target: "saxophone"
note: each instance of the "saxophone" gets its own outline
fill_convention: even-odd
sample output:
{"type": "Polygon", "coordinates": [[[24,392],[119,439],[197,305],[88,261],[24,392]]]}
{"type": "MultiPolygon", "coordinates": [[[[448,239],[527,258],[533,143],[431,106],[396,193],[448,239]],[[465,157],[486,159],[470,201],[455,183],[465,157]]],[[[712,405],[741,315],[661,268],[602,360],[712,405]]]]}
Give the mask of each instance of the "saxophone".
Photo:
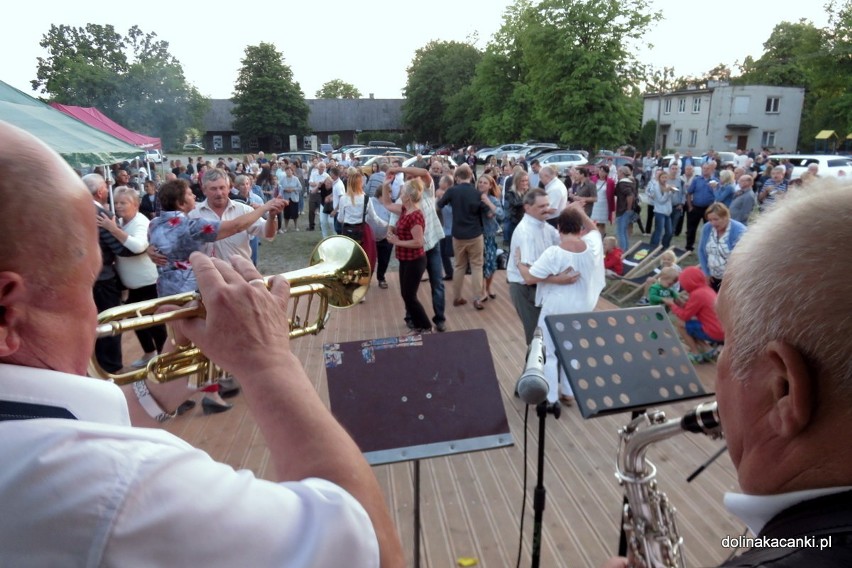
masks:
{"type": "Polygon", "coordinates": [[[645,459],[646,449],[652,444],[684,432],[702,433],[715,439],[723,436],[715,402],[701,404],[679,419],[667,419],[662,411],[654,411],[638,416],[629,424],[619,430],[620,441],[617,462],[616,477],[624,488],[627,500],[623,513],[623,526],[627,540],[628,557],[633,559],[634,565],[651,568],[666,567],[684,568],[683,538],[679,535],[676,524],[676,510],[670,503],[666,495],[657,489],[655,465],[645,459]]]}

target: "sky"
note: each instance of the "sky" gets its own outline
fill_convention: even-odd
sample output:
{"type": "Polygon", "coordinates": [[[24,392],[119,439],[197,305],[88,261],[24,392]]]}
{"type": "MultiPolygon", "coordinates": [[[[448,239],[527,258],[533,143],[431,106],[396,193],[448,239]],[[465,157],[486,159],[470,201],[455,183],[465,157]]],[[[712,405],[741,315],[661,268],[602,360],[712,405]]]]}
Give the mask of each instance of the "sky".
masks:
{"type": "MultiPolygon", "coordinates": [[[[36,77],[37,58],[48,55],[38,43],[52,25],[83,26],[88,23],[112,24],[122,36],[134,24],[168,42],[170,52],[182,64],[187,80],[209,98],[230,98],[247,45],[272,42],[283,55],[307,99],[312,98],[324,83],[337,78],[354,85],[364,97],[401,98],[414,52],[432,40],[471,41],[482,50],[500,26],[504,9],[512,0],[433,0],[427,3],[404,0],[326,0],[309,13],[305,3],[228,3],[219,8],[213,3],[176,1],[143,3],[145,9],[133,9],[134,5],[96,0],[40,0],[37,10],[27,10],[8,22],[0,36],[0,80],[36,97],[29,82],[36,77]]],[[[635,52],[640,61],[658,68],[674,66],[675,76],[701,75],[722,62],[732,67],[749,55],[761,57],[763,46],[777,23],[805,18],[822,28],[829,19],[819,1],[787,0],[717,0],[710,4],[677,0],[648,0],[653,8],[662,11],[664,19],[646,31],[635,52]]]]}

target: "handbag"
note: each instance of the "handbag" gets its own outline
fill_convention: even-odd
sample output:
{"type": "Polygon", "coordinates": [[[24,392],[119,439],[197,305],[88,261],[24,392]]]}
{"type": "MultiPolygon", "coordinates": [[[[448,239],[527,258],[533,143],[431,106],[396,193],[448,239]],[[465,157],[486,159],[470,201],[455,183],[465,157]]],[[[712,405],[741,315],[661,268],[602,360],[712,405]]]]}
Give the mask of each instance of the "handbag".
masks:
{"type": "Polygon", "coordinates": [[[368,196],[364,195],[364,205],[361,222],[357,224],[342,224],[342,234],[354,240],[360,244],[363,244],[366,213],[368,196]]]}

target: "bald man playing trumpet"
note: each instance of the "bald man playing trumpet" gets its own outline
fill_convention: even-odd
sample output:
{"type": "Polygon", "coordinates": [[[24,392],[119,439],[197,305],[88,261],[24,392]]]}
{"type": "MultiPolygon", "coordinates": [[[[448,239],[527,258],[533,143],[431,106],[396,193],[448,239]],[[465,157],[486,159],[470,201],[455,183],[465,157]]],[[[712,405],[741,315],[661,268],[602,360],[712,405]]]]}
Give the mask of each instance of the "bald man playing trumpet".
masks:
{"type": "Polygon", "coordinates": [[[248,405],[268,444],[278,482],[264,481],[220,463],[176,437],[152,427],[169,418],[190,393],[180,380],[160,385],[146,381],[122,388],[108,382],[84,377],[95,339],[96,315],[91,290],[101,264],[91,196],[70,167],[35,137],[0,121],[0,343],[0,558],[0,565],[19,566],[377,566],[403,566],[402,548],[374,475],[357,447],[326,409],[289,345],[286,309],[290,286],[283,277],[273,277],[268,290],[250,261],[238,257],[225,261],[194,253],[191,258],[208,317],[174,322],[176,335],[194,342],[223,369],[240,376],[248,405]],[[34,173],[51,184],[34,182],[22,190],[20,182],[34,173]]]}

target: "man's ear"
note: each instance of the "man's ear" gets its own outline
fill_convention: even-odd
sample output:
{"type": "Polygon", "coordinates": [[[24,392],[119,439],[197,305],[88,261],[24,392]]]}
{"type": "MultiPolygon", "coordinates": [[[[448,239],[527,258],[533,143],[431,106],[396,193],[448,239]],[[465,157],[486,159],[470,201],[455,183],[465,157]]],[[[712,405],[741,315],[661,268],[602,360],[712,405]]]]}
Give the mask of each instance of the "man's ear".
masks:
{"type": "Polygon", "coordinates": [[[786,438],[791,438],[806,428],[811,422],[817,398],[817,382],[800,351],[788,343],[781,341],[773,341],[768,344],[765,354],[771,375],[770,379],[773,401],[773,410],[780,435],[786,438]]]}
{"type": "Polygon", "coordinates": [[[0,272],[0,358],[6,358],[17,352],[20,346],[19,328],[24,310],[25,286],[21,275],[12,271],[0,272]]]}

